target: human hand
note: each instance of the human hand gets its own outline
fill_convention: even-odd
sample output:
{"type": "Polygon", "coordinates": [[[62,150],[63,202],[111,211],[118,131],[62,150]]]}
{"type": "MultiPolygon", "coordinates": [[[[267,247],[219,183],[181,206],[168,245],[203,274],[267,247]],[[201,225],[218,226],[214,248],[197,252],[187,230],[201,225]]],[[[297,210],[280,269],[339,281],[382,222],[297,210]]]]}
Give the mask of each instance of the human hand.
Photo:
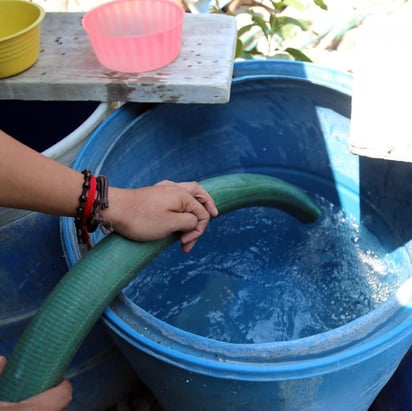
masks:
{"type": "Polygon", "coordinates": [[[160,239],[175,232],[182,232],[180,239],[183,251],[187,252],[191,250],[206,228],[210,218],[218,214],[215,204],[211,196],[196,182],[190,182],[176,183],[168,180],[164,180],[150,187],[135,189],[122,189],[110,187],[109,192],[109,201],[110,207],[104,211],[104,218],[110,221],[115,231],[131,240],[142,241],[150,241],[160,239]]]}
{"type": "MultiPolygon", "coordinates": [[[[0,401],[0,411],[64,411],[69,404],[72,398],[72,387],[69,381],[63,380],[60,384],[55,387],[45,391],[37,395],[17,403],[13,403],[0,401]]],[[[0,374],[1,374],[7,362],[6,358],[0,355],[0,374]]]]}

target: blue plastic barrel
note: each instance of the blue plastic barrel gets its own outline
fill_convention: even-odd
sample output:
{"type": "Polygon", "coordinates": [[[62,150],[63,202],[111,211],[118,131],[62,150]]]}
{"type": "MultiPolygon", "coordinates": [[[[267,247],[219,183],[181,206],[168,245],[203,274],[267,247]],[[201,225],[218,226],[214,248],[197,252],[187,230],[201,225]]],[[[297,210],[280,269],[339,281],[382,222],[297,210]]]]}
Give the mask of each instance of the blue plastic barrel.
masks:
{"type": "MultiPolygon", "coordinates": [[[[9,356],[24,328],[49,293],[68,269],[60,240],[60,226],[58,217],[40,213],[4,208],[0,208],[0,354],[9,356]]],[[[91,133],[108,116],[110,109],[107,103],[85,102],[0,101],[0,128],[26,144],[48,156],[68,165],[72,162],[91,133]]],[[[66,376],[74,385],[74,398],[69,410],[75,411],[101,411],[127,395],[132,388],[137,389],[141,385],[132,369],[114,344],[103,324],[99,323],[94,328],[72,362],[66,376]]],[[[119,116],[119,123],[128,124],[132,119],[119,116]]],[[[136,109],[139,114],[143,111],[143,105],[136,109]]],[[[111,118],[110,123],[116,123],[111,118]]]]}
{"type": "MultiPolygon", "coordinates": [[[[177,181],[196,180],[235,172],[257,172],[282,178],[313,194],[319,195],[353,216],[356,225],[360,223],[377,236],[389,254],[402,253],[402,270],[408,271],[397,292],[372,310],[339,327],[300,338],[247,343],[212,338],[192,330],[202,328],[207,319],[195,303],[197,294],[191,295],[182,279],[163,281],[163,273],[173,272],[188,258],[196,265],[207,257],[194,251],[188,257],[171,249],[146,268],[121,294],[105,312],[104,319],[116,342],[139,376],[153,392],[165,411],[205,410],[216,411],[242,410],[283,411],[307,410],[364,411],[368,408],[391,377],[411,345],[412,337],[411,287],[410,283],[412,220],[409,214],[412,198],[409,180],[412,165],[358,157],[349,153],[352,75],[307,63],[279,61],[247,62],[235,63],[230,103],[223,105],[159,105],[138,116],[123,129],[102,128],[92,136],[75,163],[75,168],[82,169],[87,163],[95,172],[107,175],[112,185],[123,187],[146,186],[165,178],[177,181]],[[172,323],[165,320],[169,300],[184,289],[193,314],[172,323]],[[144,303],[137,303],[131,291],[142,296],[144,303]],[[169,297],[160,300],[161,293],[169,297]]],[[[80,258],[72,219],[62,219],[64,249],[72,265],[80,258]]],[[[230,235],[230,226],[226,233],[202,238],[196,248],[204,250],[218,240],[224,253],[229,245],[244,247],[244,243],[230,235]]],[[[207,286],[208,297],[227,298],[232,280],[217,276],[207,286]]],[[[299,241],[294,236],[296,225],[284,228],[284,241],[299,241]]],[[[224,256],[210,266],[221,273],[225,268],[224,256]]],[[[265,232],[253,232],[248,241],[257,243],[265,232]]],[[[245,224],[247,213],[232,221],[235,226],[245,224]]],[[[213,234],[220,223],[218,218],[209,225],[213,234]]],[[[134,106],[130,103],[121,108],[121,112],[131,112],[134,106]]],[[[326,265],[322,278],[327,285],[329,273],[326,265]]]]}

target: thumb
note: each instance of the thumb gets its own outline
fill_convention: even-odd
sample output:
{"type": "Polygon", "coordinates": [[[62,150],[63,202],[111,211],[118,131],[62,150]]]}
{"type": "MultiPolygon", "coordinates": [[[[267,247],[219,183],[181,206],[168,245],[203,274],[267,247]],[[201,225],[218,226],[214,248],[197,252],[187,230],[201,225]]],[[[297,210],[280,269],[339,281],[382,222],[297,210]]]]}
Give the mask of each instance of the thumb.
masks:
{"type": "Polygon", "coordinates": [[[68,406],[72,399],[72,387],[71,383],[67,380],[63,380],[60,384],[37,395],[21,402],[21,405],[31,405],[35,406],[35,409],[44,410],[63,410],[68,406]]]}

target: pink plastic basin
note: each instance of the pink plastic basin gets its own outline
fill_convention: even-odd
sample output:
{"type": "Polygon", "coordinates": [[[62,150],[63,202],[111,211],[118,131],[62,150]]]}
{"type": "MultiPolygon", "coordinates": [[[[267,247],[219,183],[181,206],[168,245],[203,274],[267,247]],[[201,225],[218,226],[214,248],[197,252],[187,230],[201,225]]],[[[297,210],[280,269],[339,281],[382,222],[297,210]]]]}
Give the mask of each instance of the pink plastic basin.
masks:
{"type": "Polygon", "coordinates": [[[174,61],[180,52],[181,46],[184,11],[181,6],[169,0],[116,0],[99,6],[86,13],[82,21],[83,26],[87,33],[97,58],[101,64],[112,70],[129,73],[154,70],[164,66],[174,61]]]}

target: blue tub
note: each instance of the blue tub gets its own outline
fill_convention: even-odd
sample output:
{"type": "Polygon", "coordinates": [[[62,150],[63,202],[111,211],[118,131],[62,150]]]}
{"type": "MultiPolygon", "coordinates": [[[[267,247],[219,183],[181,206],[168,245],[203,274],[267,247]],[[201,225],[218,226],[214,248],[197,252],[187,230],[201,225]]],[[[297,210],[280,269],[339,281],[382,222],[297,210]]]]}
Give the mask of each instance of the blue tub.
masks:
{"type": "MultiPolygon", "coordinates": [[[[398,292],[378,307],[346,324],[331,330],[292,340],[250,343],[223,341],[184,329],[188,321],[200,328],[205,320],[193,304],[195,316],[186,317],[179,327],[151,314],[154,305],[169,304],[167,299],[158,302],[155,284],[159,293],[169,284],[159,281],[159,273],[172,271],[187,257],[171,249],[141,273],[147,280],[147,287],[140,285],[138,275],[135,288],[142,291],[151,290],[144,298],[144,307],[135,303],[128,287],[105,312],[104,320],[114,339],[141,379],[149,386],[165,410],[209,410],[213,411],[244,410],[335,410],[367,410],[395,371],[411,344],[412,324],[409,274],[412,221],[408,214],[412,198],[407,176],[411,174],[411,165],[357,157],[349,153],[348,137],[350,122],[352,76],[348,74],[305,63],[274,61],[236,63],[230,103],[223,105],[159,105],[134,119],[122,129],[102,128],[93,135],[76,161],[75,168],[82,169],[87,165],[97,173],[106,174],[113,186],[132,187],[149,185],[166,178],[173,180],[200,180],[213,176],[238,172],[256,172],[277,176],[319,195],[351,214],[357,223],[361,222],[382,241],[388,253],[400,252],[404,269],[408,272],[398,292]]],[[[62,219],[64,249],[71,264],[80,258],[72,219],[62,219]]],[[[218,277],[209,292],[220,296],[227,285],[218,277]]],[[[133,111],[134,106],[128,103],[120,111],[124,113],[133,111]]],[[[213,236],[204,238],[206,246],[219,238],[213,236]]],[[[246,245],[229,236],[226,243],[246,245]]],[[[225,238],[223,233],[218,243],[226,250],[225,238]]],[[[256,241],[265,233],[254,234],[250,241],[256,241]]],[[[246,215],[241,213],[237,223],[242,224],[246,215]]],[[[289,233],[284,241],[295,241],[289,233]]],[[[191,258],[205,258],[195,252],[191,258]]],[[[170,293],[179,292],[179,284],[170,293]]],[[[219,219],[211,224],[219,225],[219,219]]]]}

